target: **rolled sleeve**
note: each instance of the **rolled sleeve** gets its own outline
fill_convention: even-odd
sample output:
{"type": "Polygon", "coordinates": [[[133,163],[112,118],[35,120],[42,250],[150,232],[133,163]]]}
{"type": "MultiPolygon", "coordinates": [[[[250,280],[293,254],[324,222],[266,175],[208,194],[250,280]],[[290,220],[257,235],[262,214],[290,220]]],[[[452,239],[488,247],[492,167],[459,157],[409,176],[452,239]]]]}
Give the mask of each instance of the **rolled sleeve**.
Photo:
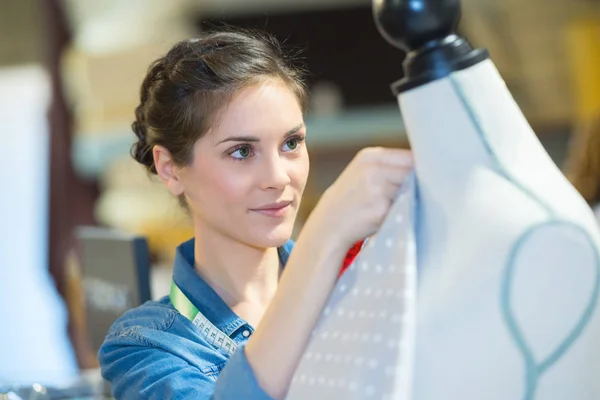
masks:
{"type": "Polygon", "coordinates": [[[253,400],[275,400],[262,390],[248,361],[245,353],[244,346],[239,346],[237,350],[231,357],[217,380],[213,397],[216,400],[244,399],[253,400]]]}

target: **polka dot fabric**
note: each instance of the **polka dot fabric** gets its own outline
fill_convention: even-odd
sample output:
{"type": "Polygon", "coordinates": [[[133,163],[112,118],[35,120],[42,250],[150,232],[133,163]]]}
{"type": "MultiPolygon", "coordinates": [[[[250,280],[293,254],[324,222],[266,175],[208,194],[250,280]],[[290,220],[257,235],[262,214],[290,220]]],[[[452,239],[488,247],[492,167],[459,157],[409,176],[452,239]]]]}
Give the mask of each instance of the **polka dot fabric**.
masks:
{"type": "Polygon", "coordinates": [[[403,186],[391,210],[378,233],[369,239],[354,261],[342,274],[324,310],[295,374],[286,400],[372,399],[410,399],[411,375],[413,362],[416,302],[416,254],[413,221],[415,194],[414,176],[411,176],[403,186]]]}

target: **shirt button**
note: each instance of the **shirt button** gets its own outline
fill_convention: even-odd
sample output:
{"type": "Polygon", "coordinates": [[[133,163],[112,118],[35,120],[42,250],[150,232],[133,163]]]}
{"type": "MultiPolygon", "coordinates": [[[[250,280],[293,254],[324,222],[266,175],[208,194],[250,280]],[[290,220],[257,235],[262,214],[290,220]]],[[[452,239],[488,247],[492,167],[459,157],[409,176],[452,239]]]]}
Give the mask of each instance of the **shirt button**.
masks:
{"type": "Polygon", "coordinates": [[[250,332],[249,330],[245,330],[242,332],[242,336],[245,338],[248,338],[250,336],[250,332]]]}

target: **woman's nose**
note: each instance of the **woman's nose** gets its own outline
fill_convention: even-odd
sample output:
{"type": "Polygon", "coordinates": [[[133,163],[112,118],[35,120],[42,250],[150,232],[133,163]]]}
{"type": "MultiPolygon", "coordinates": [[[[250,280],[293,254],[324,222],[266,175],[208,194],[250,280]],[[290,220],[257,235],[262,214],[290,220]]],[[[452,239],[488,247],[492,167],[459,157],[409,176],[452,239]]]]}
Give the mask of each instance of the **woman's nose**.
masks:
{"type": "Polygon", "coordinates": [[[261,189],[276,189],[281,190],[290,184],[291,180],[288,171],[291,161],[286,159],[279,154],[274,154],[264,160],[263,171],[261,174],[261,189]]]}

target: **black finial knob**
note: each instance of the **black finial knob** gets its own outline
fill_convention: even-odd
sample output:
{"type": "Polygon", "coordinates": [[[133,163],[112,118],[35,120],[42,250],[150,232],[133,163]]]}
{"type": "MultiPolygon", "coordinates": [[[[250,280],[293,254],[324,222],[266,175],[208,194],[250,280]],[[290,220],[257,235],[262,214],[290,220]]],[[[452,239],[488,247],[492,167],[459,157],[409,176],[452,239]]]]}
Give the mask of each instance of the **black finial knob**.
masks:
{"type": "Polygon", "coordinates": [[[393,45],[407,52],[416,50],[432,40],[442,39],[455,32],[461,13],[459,0],[373,0],[373,11],[376,24],[379,31],[384,38],[393,45]]]}
{"type": "Polygon", "coordinates": [[[406,52],[407,56],[404,62],[404,78],[392,85],[395,94],[399,93],[447,76],[452,72],[470,67],[488,58],[488,52],[484,49],[473,49],[467,41],[455,33],[461,15],[460,0],[373,0],[372,6],[374,19],[379,32],[388,42],[406,52]]]}

